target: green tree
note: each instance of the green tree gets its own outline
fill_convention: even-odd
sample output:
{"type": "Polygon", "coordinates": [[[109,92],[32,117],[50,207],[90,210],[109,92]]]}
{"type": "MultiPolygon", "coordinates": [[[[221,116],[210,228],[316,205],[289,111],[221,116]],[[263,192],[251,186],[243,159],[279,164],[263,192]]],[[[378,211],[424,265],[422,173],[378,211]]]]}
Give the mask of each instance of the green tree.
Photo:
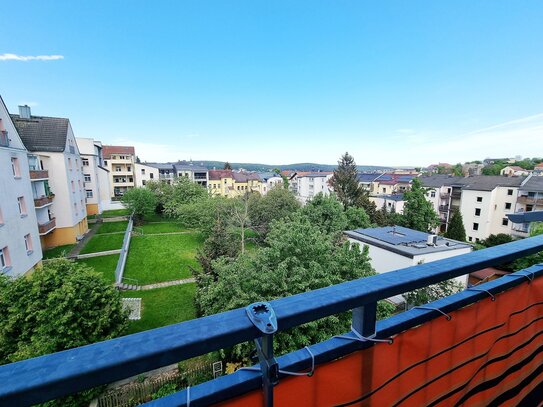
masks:
{"type": "MultiPolygon", "coordinates": [[[[510,268],[515,271],[521,270],[530,267],[534,265],[543,263],[543,250],[537,253],[520,259],[515,260],[510,268]]],[[[543,222],[536,222],[531,224],[530,231],[530,237],[537,236],[543,234],[543,222]]]]}
{"type": "Polygon", "coordinates": [[[439,225],[439,218],[432,205],[426,198],[426,190],[422,185],[418,178],[414,178],[410,190],[404,193],[404,198],[405,202],[403,214],[403,226],[416,230],[427,232],[439,225]]]}
{"type": "MultiPolygon", "coordinates": [[[[218,280],[199,287],[199,308],[207,315],[242,307],[257,301],[266,301],[312,290],[373,274],[365,248],[362,252],[357,244],[352,246],[347,242],[339,246],[332,237],[324,233],[300,213],[273,223],[267,238],[268,247],[261,248],[251,255],[241,255],[233,261],[222,258],[213,263],[218,280]]],[[[282,354],[327,339],[332,336],[349,330],[351,318],[349,312],[315,321],[278,334],[275,343],[276,354],[282,354]]],[[[226,352],[230,360],[247,362],[253,347],[251,343],[239,344],[226,352]]]]}
{"type": "Polygon", "coordinates": [[[301,213],[308,219],[310,223],[321,230],[325,234],[331,234],[338,238],[340,234],[348,228],[348,220],[344,210],[344,207],[334,194],[324,195],[322,193],[318,193],[301,209],[301,213]]]}
{"type": "Polygon", "coordinates": [[[456,293],[462,290],[462,286],[455,280],[447,280],[406,293],[404,297],[406,300],[409,308],[425,304],[456,293]]]}
{"type": "Polygon", "coordinates": [[[457,163],[454,167],[453,170],[453,174],[456,176],[463,176],[463,172],[462,165],[461,163],[457,163]]]}
{"type": "Polygon", "coordinates": [[[481,241],[481,244],[486,247],[491,247],[503,244],[512,242],[513,238],[509,235],[507,234],[501,233],[499,234],[492,234],[488,236],[485,240],[481,241]]]}
{"type": "MultiPolygon", "coordinates": [[[[64,259],[57,259],[47,263],[28,276],[15,279],[0,276],[0,364],[5,364],[85,345],[117,337],[124,334],[127,324],[127,313],[123,308],[119,292],[112,286],[104,281],[101,276],[89,268],[64,259]]],[[[91,399],[96,396],[96,392],[92,390],[51,402],[46,405],[71,406],[88,405],[91,399]]]]}
{"type": "Polygon", "coordinates": [[[447,231],[445,232],[444,237],[455,240],[462,241],[462,242],[466,241],[466,232],[464,227],[463,220],[461,213],[457,210],[455,210],[452,215],[447,231]]]}
{"type": "Polygon", "coordinates": [[[164,211],[164,207],[165,203],[169,201],[173,193],[173,186],[165,182],[157,180],[151,180],[146,183],[145,187],[149,190],[155,195],[156,201],[156,205],[155,212],[162,214],[164,211]]]}
{"type": "Polygon", "coordinates": [[[122,200],[124,204],[134,215],[136,222],[142,222],[145,216],[155,211],[157,202],[155,194],[150,190],[146,188],[134,188],[129,190],[123,195],[122,200]]]}
{"type": "Polygon", "coordinates": [[[339,200],[346,208],[352,206],[361,206],[360,203],[367,194],[358,182],[358,172],[356,164],[353,157],[346,152],[340,159],[338,162],[338,167],[334,170],[334,174],[330,181],[330,183],[339,200]]]}
{"type": "Polygon", "coordinates": [[[274,187],[268,191],[266,195],[262,196],[258,194],[252,194],[249,198],[249,214],[253,228],[259,235],[259,239],[263,242],[269,230],[272,221],[284,218],[289,215],[299,210],[300,204],[292,192],[288,190],[278,187],[274,187]]]}
{"type": "Polygon", "coordinates": [[[345,215],[347,219],[347,225],[346,229],[351,230],[361,228],[368,228],[372,225],[369,217],[366,212],[363,208],[350,207],[345,210],[345,215]]]}
{"type": "Polygon", "coordinates": [[[232,168],[229,162],[225,162],[224,167],[223,169],[226,170],[232,170],[232,168]]]}

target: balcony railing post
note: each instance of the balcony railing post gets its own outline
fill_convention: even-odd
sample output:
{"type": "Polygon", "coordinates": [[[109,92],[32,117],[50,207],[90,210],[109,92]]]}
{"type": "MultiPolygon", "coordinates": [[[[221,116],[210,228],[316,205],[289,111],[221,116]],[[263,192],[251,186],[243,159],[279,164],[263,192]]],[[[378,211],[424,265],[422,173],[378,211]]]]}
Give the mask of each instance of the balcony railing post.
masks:
{"type": "Polygon", "coordinates": [[[264,397],[264,407],[273,407],[273,387],[278,383],[279,369],[277,362],[274,357],[273,348],[273,334],[265,335],[261,338],[255,339],[255,346],[256,344],[262,375],[262,381],[264,397]]]}
{"type": "Polygon", "coordinates": [[[361,307],[356,308],[352,310],[352,326],[354,330],[360,334],[365,337],[370,337],[375,334],[376,325],[376,321],[377,303],[373,302],[365,305],[361,307]]]}

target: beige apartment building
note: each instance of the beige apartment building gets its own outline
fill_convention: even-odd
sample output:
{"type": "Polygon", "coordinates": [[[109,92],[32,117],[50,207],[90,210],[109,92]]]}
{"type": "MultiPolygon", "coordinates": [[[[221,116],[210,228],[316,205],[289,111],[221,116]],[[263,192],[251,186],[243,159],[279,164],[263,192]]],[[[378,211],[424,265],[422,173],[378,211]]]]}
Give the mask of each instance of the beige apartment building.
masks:
{"type": "Polygon", "coordinates": [[[135,165],[135,149],[131,146],[121,146],[103,145],[103,153],[104,163],[110,174],[110,197],[115,198],[120,198],[126,191],[135,187],[136,186],[135,165]]]}
{"type": "Polygon", "coordinates": [[[76,140],[69,119],[43,116],[33,116],[29,106],[19,106],[19,115],[10,115],[21,139],[29,153],[29,176],[32,183],[35,208],[42,248],[46,248],[74,243],[88,231],[82,160],[77,145],[76,140]]]}
{"type": "Polygon", "coordinates": [[[110,178],[109,171],[104,165],[102,143],[91,138],[77,138],[76,140],[81,156],[84,181],[84,187],[86,199],[86,209],[88,215],[101,214],[111,201],[110,194],[110,178]]]}

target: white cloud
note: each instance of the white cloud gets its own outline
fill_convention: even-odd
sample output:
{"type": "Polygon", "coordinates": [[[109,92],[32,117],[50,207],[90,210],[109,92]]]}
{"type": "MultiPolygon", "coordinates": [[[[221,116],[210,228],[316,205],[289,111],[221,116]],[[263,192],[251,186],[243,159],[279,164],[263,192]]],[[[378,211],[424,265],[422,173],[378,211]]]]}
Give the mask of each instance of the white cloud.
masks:
{"type": "Polygon", "coordinates": [[[9,53],[0,54],[0,61],[27,61],[38,60],[43,61],[60,60],[64,59],[64,55],[45,55],[29,56],[25,56],[14,54],[9,53]]]}

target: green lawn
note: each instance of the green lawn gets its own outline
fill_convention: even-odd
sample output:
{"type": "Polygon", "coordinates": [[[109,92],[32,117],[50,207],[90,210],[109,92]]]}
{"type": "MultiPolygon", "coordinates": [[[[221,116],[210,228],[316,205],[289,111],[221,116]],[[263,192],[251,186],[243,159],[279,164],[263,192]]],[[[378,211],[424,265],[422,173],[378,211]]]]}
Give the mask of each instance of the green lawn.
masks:
{"type": "Polygon", "coordinates": [[[180,225],[181,224],[168,222],[169,223],[146,223],[141,226],[136,227],[143,230],[144,234],[168,233],[175,232],[180,232],[188,230],[180,225]]]}
{"type": "Polygon", "coordinates": [[[153,213],[151,214],[145,215],[144,220],[146,222],[175,222],[175,220],[171,218],[162,215],[162,214],[153,213]]]}
{"type": "Polygon", "coordinates": [[[134,333],[160,327],[196,318],[194,304],[195,284],[193,283],[183,285],[173,286],[143,291],[123,291],[122,296],[126,298],[142,298],[142,319],[135,321],[131,321],[127,333],[134,333]]]}
{"type": "Polygon", "coordinates": [[[115,272],[116,266],[120,255],[115,254],[115,255],[102,256],[89,258],[85,259],[81,259],[76,261],[78,264],[83,264],[93,268],[97,272],[101,274],[107,282],[114,283],[115,281],[115,272]]]}
{"type": "Polygon", "coordinates": [[[43,253],[43,258],[46,259],[50,259],[59,257],[63,257],[69,253],[74,246],[75,248],[75,244],[70,244],[68,245],[64,245],[45,250],[43,253]]]}
{"type": "Polygon", "coordinates": [[[104,222],[98,226],[98,231],[97,229],[96,234],[100,234],[118,232],[123,232],[127,229],[128,222],[124,221],[119,221],[121,222],[104,222]]]}
{"type": "Polygon", "coordinates": [[[111,235],[96,235],[92,237],[82,250],[81,254],[93,253],[98,252],[119,249],[121,248],[124,236],[124,234],[113,234],[111,235]]]}
{"type": "MultiPolygon", "coordinates": [[[[175,235],[149,236],[136,236],[131,239],[130,248],[124,275],[125,277],[137,279],[139,285],[175,280],[190,277],[191,273],[189,267],[190,265],[194,268],[199,267],[195,257],[197,249],[203,244],[203,239],[200,233],[195,233],[175,235]]],[[[106,237],[117,236],[118,235],[110,235],[106,237]]]]}
{"type": "Polygon", "coordinates": [[[130,214],[129,210],[127,209],[116,209],[118,210],[113,210],[103,211],[103,213],[101,215],[102,218],[108,218],[122,216],[126,216],[130,214]]]}

